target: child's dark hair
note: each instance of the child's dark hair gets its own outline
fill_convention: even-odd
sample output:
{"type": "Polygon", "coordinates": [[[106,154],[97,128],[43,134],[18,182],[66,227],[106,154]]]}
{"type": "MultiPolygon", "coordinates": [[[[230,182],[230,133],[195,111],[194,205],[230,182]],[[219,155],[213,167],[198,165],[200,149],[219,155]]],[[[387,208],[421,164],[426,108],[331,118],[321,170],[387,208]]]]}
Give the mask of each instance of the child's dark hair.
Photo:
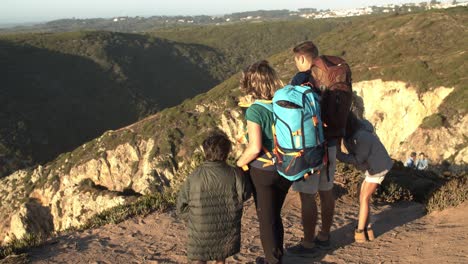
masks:
{"type": "Polygon", "coordinates": [[[212,133],[203,141],[202,145],[205,155],[205,159],[208,161],[225,161],[227,158],[231,149],[231,142],[225,133],[217,131],[212,133]]]}
{"type": "Polygon", "coordinates": [[[303,55],[312,59],[313,59],[317,58],[319,54],[318,49],[315,44],[311,41],[307,41],[303,42],[294,47],[293,50],[294,54],[299,55],[303,55]]]}

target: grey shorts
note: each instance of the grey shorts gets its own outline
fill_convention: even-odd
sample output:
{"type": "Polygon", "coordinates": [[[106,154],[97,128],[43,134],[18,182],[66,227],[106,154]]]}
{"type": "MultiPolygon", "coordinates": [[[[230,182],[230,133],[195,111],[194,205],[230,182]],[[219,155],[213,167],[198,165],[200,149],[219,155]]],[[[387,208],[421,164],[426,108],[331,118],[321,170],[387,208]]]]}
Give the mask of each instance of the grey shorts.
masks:
{"type": "Polygon", "coordinates": [[[314,194],[318,191],[328,191],[333,188],[334,176],[336,168],[336,157],[337,149],[336,145],[328,147],[329,170],[328,179],[327,176],[327,171],[326,167],[321,170],[319,175],[315,174],[309,176],[307,180],[298,181],[292,184],[292,189],[298,192],[310,194],[314,194]]]}
{"type": "Polygon", "coordinates": [[[385,177],[389,170],[383,170],[385,171],[372,175],[371,176],[367,170],[364,175],[365,177],[365,181],[368,182],[372,183],[376,183],[380,185],[385,178],[385,177]]]}

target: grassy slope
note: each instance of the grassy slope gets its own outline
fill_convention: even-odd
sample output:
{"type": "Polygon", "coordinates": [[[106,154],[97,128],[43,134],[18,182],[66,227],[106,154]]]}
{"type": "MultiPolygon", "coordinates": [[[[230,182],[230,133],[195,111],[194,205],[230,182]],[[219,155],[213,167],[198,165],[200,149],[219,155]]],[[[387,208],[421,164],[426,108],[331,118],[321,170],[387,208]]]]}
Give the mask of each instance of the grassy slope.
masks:
{"type": "Polygon", "coordinates": [[[468,24],[467,7],[427,12],[417,15],[410,15],[390,16],[385,19],[372,19],[353,28],[353,32],[344,32],[342,37],[335,33],[325,34],[320,37],[318,44],[326,53],[341,54],[349,61],[352,67],[355,81],[379,78],[386,80],[400,80],[415,86],[422,92],[437,86],[456,87],[456,91],[449,96],[441,108],[442,114],[449,118],[458,114],[465,114],[468,109],[468,104],[462,98],[468,98],[468,87],[465,74],[468,70],[468,55],[466,45],[468,41],[468,24]]]}
{"type": "Polygon", "coordinates": [[[19,159],[40,162],[48,161],[58,154],[71,149],[97,136],[106,130],[120,127],[133,122],[159,109],[177,104],[186,98],[202,92],[220,80],[209,74],[203,67],[207,64],[216,63],[220,56],[210,48],[198,45],[180,44],[139,35],[100,32],[80,33],[11,35],[0,38],[0,76],[2,80],[2,90],[0,94],[0,120],[2,124],[0,131],[0,156],[5,155],[7,160],[15,156],[19,159]],[[185,71],[184,78],[180,78],[180,70],[185,71]],[[170,88],[172,93],[165,92],[170,88]]]}
{"type": "MultiPolygon", "coordinates": [[[[351,19],[330,32],[322,34],[314,39],[324,54],[343,55],[352,67],[355,81],[368,80],[378,78],[386,80],[399,80],[413,84],[421,91],[442,85],[456,87],[456,91],[446,99],[441,108],[441,114],[451,119],[455,114],[465,114],[467,110],[466,98],[467,88],[463,73],[467,72],[467,53],[462,44],[466,42],[467,8],[448,9],[415,14],[383,16],[370,16],[351,19]]],[[[96,155],[99,148],[110,149],[120,142],[131,139],[155,137],[159,147],[155,155],[172,152],[175,156],[181,148],[190,150],[198,144],[199,132],[218,123],[220,113],[235,105],[235,97],[239,94],[237,76],[234,76],[205,94],[200,95],[176,107],[168,109],[142,123],[134,126],[133,133],[127,130],[105,134],[103,142],[96,144],[96,150],[91,149],[94,144],[89,144],[83,153],[88,159],[96,155]],[[216,105],[220,112],[210,111],[196,114],[193,110],[196,104],[207,104],[216,105]]],[[[271,57],[271,60],[286,82],[295,71],[289,49],[271,57]]],[[[194,38],[198,43],[185,43],[185,45],[202,45],[212,41],[199,32],[215,30],[216,34],[224,32],[215,27],[207,27],[197,31],[200,37],[194,38]]],[[[188,41],[188,33],[176,34],[168,30],[166,38],[179,36],[179,42],[188,41]]],[[[307,36],[314,36],[313,27],[300,35],[307,36]]],[[[227,50],[240,45],[233,42],[234,36],[226,43],[231,43],[227,50]]],[[[277,30],[283,29],[282,22],[274,22],[277,30]]],[[[73,161],[83,161],[81,155],[74,155],[73,161]]],[[[268,25],[253,24],[254,27],[268,28],[268,25]]],[[[226,30],[226,35],[217,35],[227,39],[231,30],[226,30]]],[[[248,26],[244,31],[249,36],[248,26]]]]}
{"type": "Polygon", "coordinates": [[[222,26],[207,26],[195,28],[191,27],[170,29],[162,29],[149,33],[154,36],[165,38],[179,42],[188,43],[195,43],[212,47],[218,50],[224,54],[224,61],[225,67],[231,75],[240,70],[247,65],[259,59],[268,57],[290,47],[296,43],[300,42],[307,39],[313,39],[322,34],[342,25],[346,24],[349,19],[327,19],[325,20],[310,20],[267,22],[244,23],[222,26]]]}
{"type": "MultiPolygon", "coordinates": [[[[383,18],[379,16],[370,16],[363,20],[356,19],[350,25],[321,35],[316,40],[321,52],[326,54],[343,56],[352,67],[354,81],[370,80],[380,78],[384,80],[399,80],[413,85],[421,92],[440,86],[455,87],[456,89],[445,101],[440,109],[442,114],[449,118],[459,114],[464,115],[468,110],[468,105],[465,100],[468,96],[468,88],[466,76],[468,69],[468,51],[466,47],[468,40],[468,7],[451,9],[431,11],[418,14],[392,15],[383,18]]],[[[288,53],[284,53],[280,55],[283,61],[287,61],[288,53]]],[[[293,70],[285,69],[291,75],[293,70]]]]}
{"type": "MultiPolygon", "coordinates": [[[[0,120],[4,125],[0,130],[0,165],[4,164],[0,176],[26,164],[19,164],[17,160],[25,160],[29,163],[48,161],[58,154],[71,149],[107,130],[122,126],[161,109],[175,105],[212,87],[237,71],[246,62],[271,55],[303,39],[303,32],[295,29],[304,27],[303,22],[251,24],[244,30],[245,23],[225,27],[200,27],[166,30],[161,34],[199,38],[205,40],[188,43],[183,39],[164,40],[153,34],[146,35],[105,32],[76,32],[53,34],[21,34],[0,36],[0,75],[4,84],[0,99],[0,120]],[[271,35],[282,36],[281,45],[277,45],[275,38],[267,37],[271,35]],[[286,34],[293,30],[296,34],[286,34]]],[[[313,29],[313,37],[328,30],[343,22],[336,20],[309,22],[306,28],[313,29]]]]}
{"type": "MultiPolygon", "coordinates": [[[[351,22],[347,26],[319,36],[316,40],[322,51],[327,54],[343,54],[352,66],[355,81],[360,81],[381,78],[385,80],[399,80],[413,84],[422,91],[441,85],[455,86],[457,94],[466,97],[466,83],[461,76],[461,72],[467,72],[465,47],[460,43],[468,37],[464,23],[468,18],[467,8],[398,16],[378,17],[368,17],[351,22]],[[411,74],[412,66],[421,63],[422,59],[427,62],[428,68],[420,69],[423,73],[420,80],[411,74]],[[370,30],[375,30],[373,38],[363,37],[370,30]],[[403,43],[390,49],[385,43],[403,43]],[[435,41],[441,33],[445,40],[435,41]],[[448,25],[460,25],[447,31],[448,25]],[[427,39],[432,36],[435,40],[428,43],[427,39]],[[402,35],[394,32],[408,32],[402,35]],[[412,43],[408,42],[407,38],[412,38],[412,43]],[[406,54],[398,57],[397,53],[406,54]],[[445,64],[439,63],[442,58],[445,64]],[[452,65],[457,67],[448,69],[452,65]]],[[[158,149],[154,155],[171,153],[176,157],[181,148],[189,150],[186,156],[177,158],[182,159],[190,157],[190,153],[201,142],[201,132],[218,124],[222,113],[236,108],[236,99],[241,93],[237,87],[239,75],[236,74],[208,92],[197,96],[175,107],[164,110],[142,122],[132,125],[130,129],[106,133],[98,143],[95,139],[85,149],[79,148],[73,155],[73,161],[80,162],[92,158],[99,148],[111,149],[115,146],[124,142],[136,142],[141,139],[154,138],[158,149]],[[212,110],[201,113],[194,111],[196,105],[210,105],[212,110]]],[[[290,50],[288,50],[269,58],[284,80],[288,81],[295,72],[290,50]]],[[[467,114],[466,103],[459,104],[460,98],[449,96],[441,107],[442,113],[452,113],[467,114]]],[[[65,153],[62,158],[67,157],[71,153],[65,153]]]]}

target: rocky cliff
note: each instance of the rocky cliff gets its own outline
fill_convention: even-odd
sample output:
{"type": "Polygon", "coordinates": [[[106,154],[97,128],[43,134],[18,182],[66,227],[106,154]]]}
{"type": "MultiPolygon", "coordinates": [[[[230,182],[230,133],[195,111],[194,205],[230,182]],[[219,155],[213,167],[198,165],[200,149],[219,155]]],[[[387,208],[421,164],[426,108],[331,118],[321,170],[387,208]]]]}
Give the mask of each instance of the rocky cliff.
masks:
{"type": "MultiPolygon", "coordinates": [[[[21,237],[28,232],[39,233],[48,233],[82,225],[88,218],[101,211],[133,200],[137,194],[148,194],[159,191],[162,186],[175,185],[195,166],[200,154],[197,147],[186,147],[184,135],[180,139],[172,138],[170,125],[159,134],[145,135],[143,129],[147,126],[163,121],[161,113],[119,131],[109,131],[99,138],[82,146],[73,152],[62,155],[56,161],[45,166],[40,166],[32,171],[19,171],[2,180],[0,184],[1,208],[2,214],[0,233],[6,242],[14,236],[21,237]],[[163,140],[169,140],[169,153],[161,153],[163,140]],[[113,147],[109,148],[112,140],[116,140],[113,147]]],[[[357,82],[354,87],[358,96],[362,97],[365,107],[364,114],[375,126],[379,136],[394,157],[404,158],[409,148],[427,152],[432,161],[439,162],[445,157],[455,156],[455,164],[462,166],[466,165],[465,155],[467,146],[460,147],[466,134],[466,115],[461,123],[449,128],[440,128],[429,132],[419,127],[424,118],[436,112],[438,106],[453,89],[441,87],[418,96],[412,88],[401,82],[384,82],[380,80],[357,82]],[[430,135],[430,144],[426,144],[426,135],[430,135]],[[450,136],[454,140],[446,140],[446,136],[450,136]]],[[[219,128],[226,132],[234,143],[243,133],[242,109],[222,103],[215,105],[208,103],[199,103],[191,111],[200,120],[209,113],[219,128]]],[[[210,127],[202,122],[196,126],[196,134],[200,135],[210,127]]],[[[238,156],[242,150],[242,145],[235,145],[232,157],[238,156]]],[[[175,113],[185,111],[182,107],[173,109],[175,113]]],[[[182,134],[187,133],[183,128],[179,127],[182,134]]]]}
{"type": "MultiPolygon", "coordinates": [[[[70,153],[63,154],[57,160],[44,166],[40,166],[32,170],[22,170],[0,180],[0,236],[5,243],[16,237],[20,238],[28,233],[43,234],[47,235],[53,232],[83,225],[89,218],[99,212],[134,200],[139,195],[149,194],[160,191],[163,186],[174,185],[193,168],[196,164],[197,158],[193,160],[189,157],[198,157],[200,154],[197,148],[189,150],[181,145],[176,146],[178,139],[174,137],[174,130],[163,124],[167,129],[158,134],[144,135],[141,130],[161,121],[161,115],[156,115],[118,131],[110,131],[70,153]],[[169,144],[166,150],[163,144],[169,144]]],[[[195,115],[207,115],[207,111],[218,113],[206,121],[220,120],[217,125],[227,133],[233,142],[241,136],[243,125],[241,109],[224,109],[225,103],[217,106],[198,105],[193,110],[195,115]]],[[[212,127],[200,122],[196,130],[196,135],[212,127]]],[[[236,156],[240,150],[236,147],[236,156]]]]}
{"type": "Polygon", "coordinates": [[[363,99],[364,109],[364,117],[374,125],[377,133],[392,156],[397,159],[404,160],[411,151],[424,152],[433,164],[439,164],[443,161],[451,158],[451,162],[456,166],[467,162],[467,155],[466,136],[468,132],[468,116],[462,116],[454,121],[448,126],[443,126],[432,129],[421,128],[424,119],[438,113],[439,107],[445,98],[455,89],[441,86],[419,94],[415,88],[403,82],[397,82],[377,80],[358,82],[353,87],[356,95],[363,99]]]}

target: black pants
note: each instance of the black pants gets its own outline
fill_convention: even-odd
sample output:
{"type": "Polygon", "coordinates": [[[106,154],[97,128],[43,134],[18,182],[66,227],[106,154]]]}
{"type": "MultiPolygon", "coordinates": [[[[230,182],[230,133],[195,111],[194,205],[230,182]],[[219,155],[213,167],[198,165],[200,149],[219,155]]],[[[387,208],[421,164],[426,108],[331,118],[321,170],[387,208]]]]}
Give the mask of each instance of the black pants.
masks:
{"type": "Polygon", "coordinates": [[[288,191],[292,183],[279,175],[276,171],[268,171],[257,169],[252,167],[250,171],[251,178],[255,189],[254,196],[260,228],[260,237],[265,255],[266,260],[271,264],[281,263],[281,259],[283,255],[283,248],[284,232],[281,214],[281,210],[288,191]]]}

